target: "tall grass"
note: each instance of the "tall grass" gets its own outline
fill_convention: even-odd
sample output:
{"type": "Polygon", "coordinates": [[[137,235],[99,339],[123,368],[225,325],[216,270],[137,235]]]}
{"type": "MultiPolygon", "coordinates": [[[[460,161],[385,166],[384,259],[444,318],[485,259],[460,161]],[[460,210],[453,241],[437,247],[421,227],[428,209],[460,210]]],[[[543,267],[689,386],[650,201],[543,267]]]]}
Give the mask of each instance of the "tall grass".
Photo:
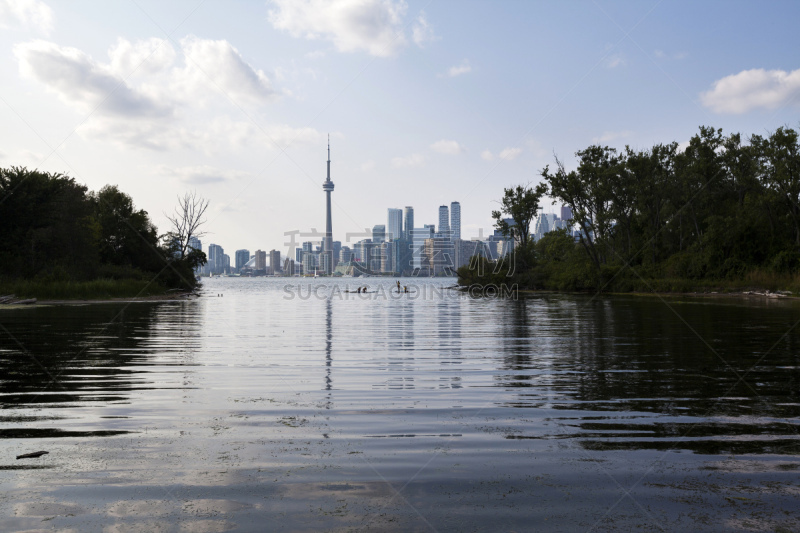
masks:
{"type": "Polygon", "coordinates": [[[14,294],[20,298],[36,298],[42,300],[80,299],[131,298],[129,297],[159,295],[166,293],[166,288],[158,283],[132,279],[99,279],[90,281],[50,281],[28,280],[0,280],[0,295],[14,294]]]}

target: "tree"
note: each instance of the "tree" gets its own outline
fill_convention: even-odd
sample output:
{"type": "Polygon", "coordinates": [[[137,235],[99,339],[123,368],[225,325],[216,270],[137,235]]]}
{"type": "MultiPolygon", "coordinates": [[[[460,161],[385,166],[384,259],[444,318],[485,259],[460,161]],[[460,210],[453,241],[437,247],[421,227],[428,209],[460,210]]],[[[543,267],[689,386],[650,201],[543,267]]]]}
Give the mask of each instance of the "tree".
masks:
{"type": "Polygon", "coordinates": [[[171,230],[166,236],[168,249],[179,259],[183,260],[191,255],[190,242],[193,238],[199,238],[205,235],[205,231],[201,231],[201,226],[206,222],[204,216],[210,201],[197,195],[196,191],[185,193],[183,197],[178,196],[178,202],[173,215],[167,217],[171,224],[171,230]]]}
{"type": "Polygon", "coordinates": [[[764,166],[764,181],[767,187],[776,192],[783,199],[785,213],[787,213],[791,222],[794,238],[794,245],[800,249],[800,145],[797,132],[791,129],[780,127],[769,138],[765,139],[755,135],[751,139],[751,143],[761,155],[764,166]]]}
{"type": "Polygon", "coordinates": [[[164,254],[158,246],[158,234],[146,211],[135,209],[132,198],[114,185],[108,185],[89,196],[94,204],[95,218],[99,226],[98,247],[101,262],[108,264],[133,267],[146,271],[159,271],[164,265],[164,254]]]}
{"type": "Polygon", "coordinates": [[[210,201],[202,198],[194,191],[185,193],[183,197],[178,196],[178,203],[172,216],[166,216],[172,225],[171,230],[164,236],[166,250],[169,256],[173,258],[170,271],[165,278],[168,285],[190,289],[196,285],[194,271],[208,262],[204,252],[195,248],[190,245],[192,240],[204,236],[205,232],[200,229],[205,222],[204,216],[210,201]]]}
{"type": "Polygon", "coordinates": [[[531,222],[539,211],[541,198],[547,193],[547,185],[539,184],[535,188],[519,185],[515,187],[504,189],[504,196],[501,202],[501,210],[492,212],[492,216],[495,221],[495,227],[507,237],[512,237],[519,241],[523,249],[527,248],[529,241],[531,222]],[[507,215],[515,222],[512,226],[503,219],[503,215],[507,215]]]}
{"type": "Polygon", "coordinates": [[[574,220],[582,229],[580,241],[597,269],[607,262],[605,247],[607,246],[614,220],[613,190],[612,184],[620,175],[620,162],[615,149],[595,145],[576,153],[580,160],[578,170],[567,172],[562,162],[556,157],[557,170],[552,173],[547,166],[540,173],[550,186],[550,194],[554,199],[558,199],[571,208],[574,220]]]}

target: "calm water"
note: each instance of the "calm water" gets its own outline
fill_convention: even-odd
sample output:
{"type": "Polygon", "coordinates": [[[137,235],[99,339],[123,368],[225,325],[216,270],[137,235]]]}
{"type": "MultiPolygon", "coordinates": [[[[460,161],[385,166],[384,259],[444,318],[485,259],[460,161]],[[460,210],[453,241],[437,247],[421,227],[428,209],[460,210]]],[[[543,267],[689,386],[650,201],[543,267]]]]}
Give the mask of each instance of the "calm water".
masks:
{"type": "Polygon", "coordinates": [[[359,279],[376,293],[353,295],[354,281],[218,278],[205,281],[202,298],[183,302],[82,305],[0,310],[0,438],[0,530],[217,531],[236,530],[559,531],[658,530],[783,531],[800,530],[800,326],[800,301],[540,295],[520,299],[472,298],[444,288],[454,281],[403,279],[411,294],[392,294],[393,280],[359,279]],[[40,450],[51,452],[41,458],[16,460],[15,455],[40,450]]]}

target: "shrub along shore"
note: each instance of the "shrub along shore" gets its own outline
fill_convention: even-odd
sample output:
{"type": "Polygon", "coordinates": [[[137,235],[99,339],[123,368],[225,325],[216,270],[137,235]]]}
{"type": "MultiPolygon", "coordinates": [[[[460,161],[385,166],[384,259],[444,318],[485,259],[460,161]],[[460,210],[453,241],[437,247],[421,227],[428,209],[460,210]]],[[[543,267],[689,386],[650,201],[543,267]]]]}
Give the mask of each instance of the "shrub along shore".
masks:
{"type": "Polygon", "coordinates": [[[547,167],[541,171],[542,183],[536,187],[520,186],[505,190],[501,210],[493,212],[497,228],[516,241],[513,255],[494,262],[480,257],[458,271],[460,285],[517,284],[520,289],[599,292],[703,292],[786,291],[800,294],[800,147],[796,130],[782,127],[766,137],[752,135],[745,140],[739,133],[723,136],[722,131],[702,126],[684,150],[677,143],[659,144],[647,150],[617,149],[595,145],[576,153],[578,168],[569,171],[556,157],[554,170],[547,167]],[[551,231],[535,242],[530,236],[531,220],[541,212],[541,199],[546,196],[571,209],[578,237],[565,230],[551,231]]]}
{"type": "Polygon", "coordinates": [[[136,208],[131,197],[111,184],[94,193],[68,176],[15,167],[0,169],[0,296],[13,294],[20,298],[55,299],[98,299],[144,297],[168,293],[176,290],[191,291],[197,284],[193,269],[206,261],[203,251],[192,250],[188,253],[179,246],[187,237],[171,232],[159,236],[146,211],[136,208]]]}

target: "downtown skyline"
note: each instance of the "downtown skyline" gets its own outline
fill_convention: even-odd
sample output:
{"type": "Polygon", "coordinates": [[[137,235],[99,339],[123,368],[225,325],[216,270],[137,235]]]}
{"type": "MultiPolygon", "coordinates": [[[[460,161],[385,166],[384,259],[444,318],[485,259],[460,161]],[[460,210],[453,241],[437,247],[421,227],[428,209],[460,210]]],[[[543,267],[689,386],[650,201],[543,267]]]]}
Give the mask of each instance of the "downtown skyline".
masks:
{"type": "MultiPolygon", "coordinates": [[[[163,234],[177,195],[192,188],[211,202],[204,243],[221,243],[227,251],[251,247],[285,250],[286,231],[325,231],[324,198],[320,193],[326,136],[330,131],[333,150],[333,240],[386,221],[386,207],[414,206],[419,225],[436,222],[437,208],[459,198],[462,205],[462,237],[468,239],[492,232],[491,212],[507,186],[539,182],[539,169],[552,164],[554,152],[572,167],[574,152],[594,143],[640,148],[661,142],[685,142],[703,124],[746,135],[797,125],[798,91],[797,33],[791,27],[800,9],[793,4],[693,3],[684,2],[460,3],[369,0],[354,2],[277,1],[240,4],[174,2],[107,5],[82,2],[0,0],[0,65],[8,74],[1,83],[0,166],[20,165],[69,174],[93,190],[115,183],[147,211],[163,234]]],[[[544,212],[559,212],[546,201],[544,212]]]]}

